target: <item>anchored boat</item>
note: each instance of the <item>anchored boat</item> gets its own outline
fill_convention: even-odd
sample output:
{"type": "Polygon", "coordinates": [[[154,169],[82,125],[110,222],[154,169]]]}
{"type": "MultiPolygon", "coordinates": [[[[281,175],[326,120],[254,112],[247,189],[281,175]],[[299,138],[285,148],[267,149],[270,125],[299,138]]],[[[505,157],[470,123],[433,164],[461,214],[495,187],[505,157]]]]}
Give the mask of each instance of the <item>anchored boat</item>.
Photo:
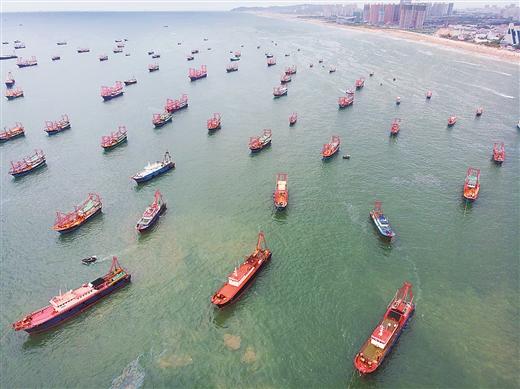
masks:
{"type": "Polygon", "coordinates": [[[51,57],[52,62],[53,61],[56,61],[61,59],[61,56],[57,55],[55,55],[51,57]]]}
{"type": "Polygon", "coordinates": [[[430,90],[428,90],[426,94],[426,99],[431,99],[432,95],[432,91],[430,90]]]}
{"type": "Polygon", "coordinates": [[[339,108],[344,108],[349,106],[353,104],[354,100],[354,92],[349,89],[347,89],[346,94],[346,96],[339,97],[338,102],[339,108]]]}
{"type": "Polygon", "coordinates": [[[495,163],[501,164],[504,162],[505,158],[505,147],[503,142],[497,143],[499,142],[495,143],[494,142],[493,151],[493,159],[495,163]]]}
{"type": "Polygon", "coordinates": [[[59,295],[52,298],[49,305],[29,314],[22,319],[12,324],[15,331],[23,330],[31,334],[42,332],[59,325],[90,307],[104,297],[116,291],[130,282],[131,275],[124,270],[119,264],[116,257],[113,257],[112,263],[109,272],[98,278],[75,289],[59,295]]]}
{"type": "Polygon", "coordinates": [[[339,149],[340,145],[340,137],[336,135],[332,135],[329,143],[323,145],[321,153],[323,159],[325,160],[330,158],[336,154],[339,149]]]}
{"type": "Polygon", "coordinates": [[[235,300],[244,289],[254,278],[263,267],[263,265],[271,259],[272,252],[266,247],[265,237],[263,232],[259,232],[258,239],[256,247],[253,253],[247,257],[245,261],[229,275],[227,280],[221,288],[212,296],[211,301],[213,304],[220,308],[225,306],[235,300]]]}
{"type": "Polygon", "coordinates": [[[171,112],[165,111],[165,112],[158,114],[153,114],[153,117],[152,122],[155,127],[155,128],[159,128],[163,126],[167,123],[172,121],[173,116],[173,112],[171,112]]]}
{"type": "Polygon", "coordinates": [[[155,193],[153,202],[144,212],[141,218],[136,225],[137,231],[142,232],[146,231],[154,225],[158,220],[160,216],[166,209],[166,204],[163,200],[162,195],[158,189],[155,193]]]}
{"type": "Polygon", "coordinates": [[[170,99],[168,98],[166,102],[165,109],[168,112],[172,113],[177,111],[188,107],[188,95],[183,93],[179,99],[170,99]]]}
{"type": "Polygon", "coordinates": [[[476,116],[478,117],[482,115],[483,111],[483,107],[478,107],[476,110],[476,116]]]}
{"type": "Polygon", "coordinates": [[[18,58],[17,62],[17,66],[20,68],[34,66],[38,65],[37,64],[37,60],[35,56],[33,56],[29,59],[18,58]]]}
{"type": "Polygon", "coordinates": [[[132,85],[137,83],[137,79],[134,77],[131,78],[126,80],[124,80],[124,82],[125,86],[132,85]]]}
{"type": "Polygon", "coordinates": [[[404,282],[402,287],[398,291],[388,306],[385,314],[378,325],[356,355],[354,359],[354,365],[357,371],[361,374],[369,374],[375,371],[379,367],[394,345],[397,341],[403,330],[406,326],[415,309],[415,305],[413,302],[412,284],[408,282],[404,282]]]}
{"type": "Polygon", "coordinates": [[[162,174],[174,168],[175,164],[172,159],[168,151],[166,151],[162,161],[157,161],[153,163],[148,162],[147,166],[140,172],[131,177],[133,179],[138,183],[146,182],[157,176],[162,174]]]}
{"type": "Polygon", "coordinates": [[[107,61],[108,59],[108,55],[100,55],[99,57],[99,61],[107,61]]]}
{"type": "Polygon", "coordinates": [[[77,51],[79,53],[85,53],[90,52],[90,49],[88,48],[78,48],[77,51]]]}
{"type": "Polygon", "coordinates": [[[191,81],[195,81],[199,79],[207,77],[207,70],[206,65],[201,65],[200,69],[190,68],[189,71],[188,77],[189,77],[191,81]]]}
{"type": "Polygon", "coordinates": [[[276,65],[276,59],[273,57],[268,57],[267,62],[267,66],[269,67],[275,65],[276,65]]]}
{"type": "Polygon", "coordinates": [[[22,89],[16,88],[18,89],[7,89],[5,92],[5,97],[9,100],[11,100],[25,96],[24,95],[24,93],[22,89]]]}
{"type": "Polygon", "coordinates": [[[15,80],[11,72],[8,72],[8,75],[6,79],[5,84],[7,88],[12,88],[14,86],[15,82],[15,80]]]}
{"type": "Polygon", "coordinates": [[[8,129],[8,128],[4,127],[4,131],[0,133],[0,143],[2,143],[16,138],[25,135],[24,128],[24,127],[21,123],[17,122],[16,122],[14,126],[14,127],[8,129]]]}
{"type": "Polygon", "coordinates": [[[396,135],[398,134],[400,130],[400,127],[401,119],[396,117],[392,123],[390,131],[390,135],[396,135]]]}
{"type": "Polygon", "coordinates": [[[95,193],[89,193],[88,198],[80,205],[74,207],[74,210],[68,213],[57,212],[53,230],[62,233],[69,232],[77,228],[86,222],[91,218],[101,212],[102,208],[102,202],[100,196],[95,193]]]}
{"type": "Polygon", "coordinates": [[[233,72],[238,71],[238,65],[236,64],[232,64],[230,63],[226,68],[226,72],[233,72]]]}
{"type": "Polygon", "coordinates": [[[151,58],[156,59],[156,58],[160,58],[160,54],[158,53],[154,53],[151,57],[151,58]]]}
{"type": "Polygon", "coordinates": [[[194,60],[194,56],[192,55],[187,55],[187,61],[191,61],[194,60]]]}
{"type": "Polygon", "coordinates": [[[285,173],[278,173],[276,180],[276,186],[275,190],[273,194],[273,198],[274,204],[277,210],[283,210],[287,207],[288,203],[288,195],[289,197],[288,188],[288,175],[285,173]]]}
{"type": "Polygon", "coordinates": [[[209,132],[221,129],[221,114],[219,113],[214,113],[212,118],[208,119],[207,122],[207,128],[209,132]]]}
{"type": "Polygon", "coordinates": [[[391,239],[395,237],[395,233],[392,229],[387,218],[386,217],[383,212],[382,205],[381,201],[376,201],[374,206],[374,210],[370,211],[370,216],[374,224],[378,230],[381,236],[388,239],[391,239]]]}
{"type": "Polygon", "coordinates": [[[291,79],[292,80],[290,75],[285,73],[281,76],[280,82],[281,84],[285,84],[286,83],[291,82],[291,79]]]}
{"type": "Polygon", "coordinates": [[[155,63],[156,64],[149,64],[148,67],[149,72],[154,72],[159,70],[159,64],[155,63]]]}
{"type": "Polygon", "coordinates": [[[112,133],[107,136],[102,136],[101,147],[106,150],[110,150],[114,148],[127,141],[127,130],[125,126],[119,126],[117,131],[112,133]]]}
{"type": "Polygon", "coordinates": [[[42,150],[35,150],[35,154],[28,156],[17,162],[11,161],[11,167],[9,172],[12,176],[17,177],[22,176],[29,173],[34,170],[46,164],[45,156],[42,150]]]}
{"type": "Polygon", "coordinates": [[[336,67],[332,65],[329,67],[329,73],[333,73],[336,72],[336,67]]]}
{"type": "Polygon", "coordinates": [[[122,96],[124,92],[123,87],[123,83],[120,81],[116,81],[114,86],[112,87],[102,86],[101,89],[101,97],[102,97],[104,101],[110,100],[117,97],[122,96]]]}
{"type": "Polygon", "coordinates": [[[365,80],[364,78],[360,78],[355,81],[355,86],[357,90],[358,88],[358,90],[364,87],[365,80]]]}
{"type": "Polygon", "coordinates": [[[450,116],[448,119],[448,127],[450,127],[454,126],[457,120],[457,117],[455,116],[450,116]]]}
{"type": "Polygon", "coordinates": [[[285,74],[290,75],[296,74],[297,70],[296,65],[292,65],[294,66],[287,67],[285,70],[285,74]]]}
{"type": "Polygon", "coordinates": [[[465,179],[463,192],[463,196],[466,200],[473,201],[477,199],[479,194],[480,186],[480,170],[472,167],[468,167],[467,174],[465,179]]]}
{"type": "Polygon", "coordinates": [[[396,105],[400,105],[401,101],[401,100],[400,96],[397,96],[396,99],[396,105]]]}
{"type": "Polygon", "coordinates": [[[290,115],[289,120],[289,125],[292,126],[296,123],[297,119],[297,114],[298,113],[294,112],[290,115]]]}
{"type": "Polygon", "coordinates": [[[113,53],[121,53],[123,52],[123,48],[119,47],[118,48],[117,46],[113,48],[113,53]]]}
{"type": "Polygon", "coordinates": [[[249,144],[249,148],[251,151],[253,153],[261,151],[264,148],[271,144],[272,136],[272,131],[269,129],[264,129],[262,135],[258,137],[250,137],[249,144]]]}
{"type": "Polygon", "coordinates": [[[63,114],[61,120],[53,122],[51,121],[46,121],[45,123],[45,127],[44,131],[49,135],[53,135],[58,133],[64,130],[72,128],[71,127],[70,121],[67,114],[64,115],[63,114]]]}
{"type": "Polygon", "coordinates": [[[273,88],[273,94],[275,98],[287,95],[288,88],[284,85],[280,85],[273,88]]]}

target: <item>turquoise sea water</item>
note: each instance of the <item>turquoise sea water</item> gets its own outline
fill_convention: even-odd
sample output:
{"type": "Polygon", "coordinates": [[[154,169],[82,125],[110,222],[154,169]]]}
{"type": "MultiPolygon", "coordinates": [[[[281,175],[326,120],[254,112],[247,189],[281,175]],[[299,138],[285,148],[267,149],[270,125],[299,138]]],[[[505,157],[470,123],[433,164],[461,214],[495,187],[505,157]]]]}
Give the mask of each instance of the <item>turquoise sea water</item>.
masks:
{"type": "Polygon", "coordinates": [[[1,145],[0,387],[35,387],[262,387],[285,388],[318,387],[514,387],[519,385],[519,136],[519,69],[516,65],[376,35],[231,13],[109,13],[65,14],[2,14],[2,40],[23,40],[27,47],[16,54],[39,57],[38,67],[17,69],[13,61],[1,61],[1,76],[11,71],[26,97],[1,103],[2,127],[21,121],[26,127],[26,137],[1,145]],[[132,284],[56,330],[33,337],[12,331],[9,324],[47,303],[60,290],[72,289],[105,273],[114,254],[133,276],[132,284]],[[379,320],[392,296],[405,279],[413,283],[418,310],[392,353],[375,375],[363,379],[354,373],[352,359],[379,320]],[[274,257],[237,304],[219,312],[211,306],[210,298],[236,264],[253,249],[258,231],[263,230],[274,257]],[[69,211],[93,190],[103,198],[103,214],[71,234],[60,236],[51,230],[56,210],[69,211]],[[134,225],[159,188],[169,207],[152,233],[138,237],[134,225]],[[138,188],[129,177],[149,162],[161,158],[167,148],[172,154],[178,168],[138,188]],[[45,150],[47,167],[16,181],[8,175],[9,163],[31,153],[35,147],[45,150]],[[190,108],[175,115],[172,123],[156,131],[151,124],[152,113],[160,112],[167,98],[177,98],[187,92],[190,108]],[[378,198],[398,235],[391,245],[380,240],[367,216],[378,198]],[[468,166],[481,168],[481,195],[474,204],[465,204],[460,193],[468,166]],[[275,212],[271,198],[277,172],[289,174],[290,204],[284,213],[275,212]],[[128,127],[128,143],[106,154],[99,145],[100,138],[120,125],[128,127]],[[124,96],[103,104],[99,87],[134,76],[139,83],[126,88],[124,96]],[[361,76],[368,78],[353,106],[339,112],[336,99],[361,76]],[[273,146],[257,155],[249,155],[248,139],[265,128],[273,130],[273,146]],[[286,65],[298,65],[287,96],[274,101],[271,93],[286,65]],[[57,120],[65,112],[71,117],[72,129],[50,138],[42,130],[45,120],[57,120]],[[320,148],[334,133],[342,136],[341,154],[325,163],[320,160],[320,148]],[[507,162],[497,167],[491,160],[493,141],[505,142],[507,162]],[[208,65],[208,78],[191,84],[186,76],[189,66],[208,65]],[[223,114],[223,129],[211,136],[206,131],[206,121],[215,111],[223,114]],[[225,73],[231,50],[242,50],[238,73],[225,73]],[[160,71],[148,74],[148,49],[161,52],[160,71]],[[388,138],[393,118],[403,119],[398,138],[388,138]],[[115,39],[128,38],[124,54],[112,54],[115,39]],[[94,266],[82,266],[79,259],[93,254],[101,258],[94,266]],[[267,68],[264,51],[274,52],[278,65],[267,68]],[[287,119],[293,110],[299,113],[298,123],[290,129],[287,119]],[[447,117],[454,114],[460,119],[452,129],[446,128],[447,117]],[[184,58],[195,47],[201,51],[191,63],[184,58]],[[473,116],[478,105],[485,107],[480,120],[473,116]],[[76,54],[76,47],[90,47],[91,53],[76,54]],[[434,92],[430,102],[423,97],[428,88],[434,92]],[[108,62],[97,61],[101,53],[109,54],[108,62]],[[61,61],[51,62],[53,54],[61,54],[61,61]],[[328,74],[330,64],[337,66],[337,72],[328,74]],[[58,40],[67,40],[68,46],[56,46],[58,40]]]}

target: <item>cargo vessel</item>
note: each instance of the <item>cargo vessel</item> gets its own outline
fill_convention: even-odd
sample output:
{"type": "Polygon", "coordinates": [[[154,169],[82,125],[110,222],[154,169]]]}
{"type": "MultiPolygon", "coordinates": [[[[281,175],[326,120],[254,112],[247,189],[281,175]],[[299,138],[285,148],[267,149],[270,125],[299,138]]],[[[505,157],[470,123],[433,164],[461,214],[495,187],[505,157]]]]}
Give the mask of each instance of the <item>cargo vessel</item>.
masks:
{"type": "Polygon", "coordinates": [[[127,130],[125,126],[119,126],[117,131],[113,132],[107,136],[102,136],[101,147],[105,150],[110,150],[118,146],[127,141],[127,130]]]}
{"type": "Polygon", "coordinates": [[[102,202],[100,196],[95,193],[89,193],[87,199],[81,204],[74,207],[74,210],[68,213],[57,212],[55,222],[52,229],[63,234],[74,230],[79,227],[93,217],[101,212],[102,208],[102,202]]]}
{"type": "Polygon", "coordinates": [[[105,102],[106,101],[107,101],[117,97],[122,96],[124,92],[123,87],[123,83],[120,81],[116,81],[113,87],[103,86],[101,88],[101,96],[105,102]]]}
{"type": "Polygon", "coordinates": [[[142,216],[136,225],[137,232],[144,232],[148,230],[155,225],[161,215],[166,209],[166,204],[163,200],[162,195],[158,189],[154,195],[154,200],[152,204],[150,204],[144,212],[142,216]]]}
{"type": "Polygon", "coordinates": [[[64,130],[69,129],[71,128],[70,119],[69,121],[68,115],[64,114],[60,120],[52,122],[53,121],[46,121],[45,123],[45,127],[44,131],[49,135],[54,135],[64,130]]]}
{"type": "Polygon", "coordinates": [[[360,78],[355,81],[355,88],[359,90],[360,89],[364,87],[365,78],[364,80],[364,78],[360,78]]]}
{"type": "Polygon", "coordinates": [[[190,68],[189,70],[188,77],[189,77],[191,81],[195,81],[199,79],[207,77],[207,70],[206,65],[201,65],[200,69],[190,68]]]}
{"type": "Polygon", "coordinates": [[[392,239],[395,237],[395,233],[392,229],[387,218],[386,217],[383,212],[382,205],[381,201],[375,201],[374,209],[369,213],[370,217],[371,218],[379,233],[382,237],[388,239],[392,239]]]}
{"type": "Polygon", "coordinates": [[[272,131],[269,129],[264,129],[262,135],[258,137],[250,137],[249,144],[249,148],[253,154],[260,151],[264,148],[271,144],[272,136],[272,131]]]}
{"type": "Polygon", "coordinates": [[[283,84],[290,82],[292,81],[290,80],[292,80],[290,75],[285,73],[283,74],[282,74],[280,79],[280,83],[283,84]]]}
{"type": "Polygon", "coordinates": [[[173,116],[173,112],[171,112],[165,111],[165,112],[157,114],[153,114],[152,122],[155,128],[159,128],[163,126],[167,123],[172,121],[173,116]]]}
{"type": "Polygon", "coordinates": [[[179,99],[170,99],[168,98],[165,105],[165,111],[172,113],[188,107],[188,95],[183,93],[179,99]]]}
{"type": "Polygon", "coordinates": [[[2,143],[25,135],[24,127],[22,123],[16,122],[14,126],[13,127],[8,129],[9,128],[4,127],[4,131],[0,133],[0,143],[2,143]]]}
{"type": "Polygon", "coordinates": [[[172,159],[168,151],[166,151],[162,161],[157,161],[153,163],[148,162],[147,166],[140,172],[131,177],[133,179],[138,183],[146,182],[157,176],[162,174],[174,168],[175,164],[172,159]]]}
{"type": "Polygon", "coordinates": [[[323,159],[325,160],[330,158],[336,154],[340,147],[340,137],[336,135],[332,135],[329,143],[323,145],[321,153],[323,159]]]}
{"type": "Polygon", "coordinates": [[[9,173],[12,177],[17,177],[25,175],[46,164],[45,156],[42,150],[35,150],[35,152],[33,155],[25,157],[19,161],[11,161],[11,167],[9,173]]]}
{"type": "Polygon", "coordinates": [[[354,93],[352,90],[348,89],[347,88],[346,95],[347,96],[343,96],[339,97],[338,101],[338,105],[340,109],[343,108],[345,108],[353,104],[354,100],[354,93]]]}
{"type": "Polygon", "coordinates": [[[288,195],[289,197],[288,188],[288,175],[285,173],[277,173],[276,184],[275,190],[273,194],[273,198],[274,204],[276,209],[280,211],[284,210],[288,204],[288,195]]]}

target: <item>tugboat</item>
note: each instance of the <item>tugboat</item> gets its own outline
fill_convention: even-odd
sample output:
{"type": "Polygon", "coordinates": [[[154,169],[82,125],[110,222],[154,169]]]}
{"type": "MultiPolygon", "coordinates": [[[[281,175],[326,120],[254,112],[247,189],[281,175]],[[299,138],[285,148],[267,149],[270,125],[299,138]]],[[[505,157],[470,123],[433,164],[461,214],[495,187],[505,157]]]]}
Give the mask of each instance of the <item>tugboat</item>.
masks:
{"type": "Polygon", "coordinates": [[[133,179],[139,184],[140,183],[148,181],[155,177],[175,168],[175,164],[172,159],[168,151],[167,150],[162,161],[157,161],[153,163],[148,163],[142,171],[138,173],[131,177],[133,179]]]}
{"type": "Polygon", "coordinates": [[[338,101],[339,109],[344,108],[353,104],[354,100],[354,92],[350,90],[347,90],[346,92],[346,96],[339,97],[338,101]]]}
{"type": "Polygon", "coordinates": [[[332,135],[329,143],[323,145],[321,153],[323,161],[330,158],[336,154],[340,147],[340,137],[336,135],[332,135]]]}
{"type": "Polygon", "coordinates": [[[273,92],[274,98],[277,98],[286,95],[288,90],[286,86],[285,85],[281,85],[273,88],[273,92]]]}
{"type": "Polygon", "coordinates": [[[101,147],[105,150],[110,150],[118,146],[127,141],[127,130],[125,126],[119,126],[117,131],[112,133],[108,136],[102,136],[101,147]]]}
{"type": "Polygon", "coordinates": [[[397,96],[396,99],[396,105],[400,105],[401,101],[401,100],[400,96],[397,96]]]}
{"type": "Polygon", "coordinates": [[[137,79],[134,77],[131,78],[126,80],[124,80],[124,82],[125,86],[132,85],[137,83],[137,79]]]}
{"type": "Polygon", "coordinates": [[[288,185],[287,183],[288,179],[288,175],[285,173],[278,173],[276,181],[276,188],[273,195],[274,204],[277,210],[282,211],[287,207],[288,203],[288,195],[289,197],[288,189],[288,185]]]}
{"type": "Polygon", "coordinates": [[[116,81],[114,86],[112,87],[102,86],[101,89],[101,96],[105,102],[106,101],[107,101],[117,97],[122,96],[124,92],[123,87],[123,83],[120,81],[116,81]]]}
{"type": "Polygon", "coordinates": [[[358,90],[364,87],[365,78],[364,80],[364,78],[360,78],[355,81],[355,86],[357,90],[358,88],[358,90]]]}
{"type": "Polygon", "coordinates": [[[430,90],[428,90],[426,94],[426,99],[429,99],[427,100],[431,99],[432,95],[432,91],[430,90]]]}
{"type": "Polygon", "coordinates": [[[291,76],[289,74],[285,74],[285,72],[281,77],[280,82],[281,84],[285,84],[286,83],[291,82],[291,76]]]}
{"type": "Polygon", "coordinates": [[[62,233],[69,232],[77,228],[86,222],[91,218],[101,212],[102,208],[102,204],[100,196],[95,193],[89,193],[88,198],[80,205],[74,207],[74,210],[66,214],[65,213],[57,212],[53,230],[62,233]]]}
{"type": "Polygon", "coordinates": [[[155,63],[156,64],[149,64],[148,67],[149,72],[151,72],[158,71],[159,69],[159,64],[155,63]]]}
{"type": "Polygon", "coordinates": [[[107,61],[108,59],[108,55],[100,55],[99,57],[99,61],[107,61]]]}
{"type": "Polygon", "coordinates": [[[395,118],[391,126],[390,133],[391,136],[394,136],[398,134],[400,130],[400,126],[401,120],[400,118],[395,118]]]}
{"type": "Polygon", "coordinates": [[[267,60],[267,66],[269,67],[275,65],[276,65],[276,59],[273,57],[269,57],[267,60]]]}
{"type": "Polygon", "coordinates": [[[221,129],[221,117],[220,113],[214,113],[212,118],[208,119],[207,122],[207,127],[208,131],[215,131],[221,129]]]}
{"type": "Polygon", "coordinates": [[[6,79],[5,84],[7,88],[12,88],[14,86],[15,82],[15,80],[11,72],[8,72],[8,75],[6,79]]]}
{"type": "Polygon", "coordinates": [[[63,114],[61,120],[53,122],[51,121],[46,121],[45,123],[45,127],[44,131],[49,135],[54,135],[64,130],[72,128],[71,127],[70,121],[67,114],[64,115],[63,114]]]}
{"type": "Polygon", "coordinates": [[[12,100],[24,96],[24,93],[22,89],[16,88],[18,89],[7,89],[5,92],[5,96],[8,100],[12,100]]]}
{"type": "Polygon", "coordinates": [[[77,51],[77,53],[85,53],[90,52],[90,49],[88,48],[78,48],[77,51]]]}
{"type": "Polygon", "coordinates": [[[228,73],[238,71],[238,65],[236,64],[229,64],[226,68],[226,72],[228,73]]]}
{"type": "Polygon", "coordinates": [[[201,68],[199,69],[191,68],[190,67],[188,76],[192,82],[197,80],[203,78],[207,77],[207,70],[206,65],[201,65],[201,68]]]}
{"type": "Polygon", "coordinates": [[[329,73],[333,73],[336,72],[336,67],[332,65],[329,67],[329,73]]]}
{"type": "Polygon", "coordinates": [[[155,127],[155,128],[159,128],[163,126],[167,123],[172,121],[173,116],[173,112],[171,112],[165,111],[165,112],[158,114],[154,114],[153,117],[152,122],[155,127]]]}
{"type": "Polygon", "coordinates": [[[42,150],[35,150],[35,152],[33,155],[25,157],[21,160],[16,162],[11,161],[11,167],[8,173],[14,177],[23,176],[46,164],[45,156],[42,150]]]}
{"type": "Polygon", "coordinates": [[[448,119],[448,127],[450,127],[454,126],[457,120],[457,117],[455,116],[450,116],[448,119]]]}
{"type": "Polygon", "coordinates": [[[285,69],[285,74],[287,75],[291,75],[296,74],[297,70],[296,65],[292,65],[294,66],[288,67],[285,69]]]}
{"type": "Polygon", "coordinates": [[[271,259],[272,252],[266,247],[265,237],[263,232],[259,232],[257,244],[254,252],[246,258],[246,259],[241,265],[228,275],[228,281],[211,297],[211,302],[218,307],[222,308],[236,299],[241,291],[244,290],[247,284],[254,279],[255,275],[262,269],[263,265],[271,259]]]}
{"type": "Polygon", "coordinates": [[[480,117],[482,115],[483,111],[483,107],[478,107],[476,110],[476,117],[480,117]]]}
{"type": "Polygon", "coordinates": [[[109,272],[93,281],[84,284],[78,288],[59,295],[52,298],[49,305],[29,314],[22,319],[12,324],[15,331],[23,330],[30,334],[40,333],[59,325],[90,307],[104,297],[114,292],[130,283],[131,275],[124,270],[119,264],[116,257],[113,257],[112,263],[109,272]]]}
{"type": "Polygon", "coordinates": [[[8,129],[4,127],[4,131],[0,133],[0,143],[2,143],[16,138],[25,135],[24,128],[22,124],[18,122],[16,122],[14,127],[8,129]]]}
{"type": "Polygon", "coordinates": [[[374,224],[383,238],[392,239],[395,237],[395,233],[392,229],[390,225],[388,220],[384,214],[381,205],[383,204],[379,201],[375,201],[374,209],[370,212],[370,216],[374,224]]]}
{"type": "Polygon", "coordinates": [[[51,60],[54,61],[60,60],[62,58],[58,55],[55,55],[51,57],[51,60]]]}
{"type": "Polygon", "coordinates": [[[141,218],[136,225],[137,231],[142,233],[150,229],[158,220],[161,215],[166,209],[166,204],[163,200],[162,195],[158,189],[155,193],[153,202],[144,212],[141,218]]]}
{"type": "Polygon", "coordinates": [[[294,112],[289,116],[289,125],[292,126],[296,123],[297,119],[297,114],[298,113],[294,112]]]}
{"type": "Polygon", "coordinates": [[[191,61],[194,60],[194,56],[190,55],[187,56],[187,61],[191,61]]]}
{"type": "Polygon", "coordinates": [[[493,150],[493,161],[496,163],[501,165],[504,162],[505,158],[505,147],[503,142],[499,143],[494,143],[493,150]]]}
{"type": "Polygon", "coordinates": [[[412,284],[408,282],[404,282],[402,287],[397,291],[395,296],[388,306],[385,314],[380,322],[358,352],[354,359],[354,366],[359,373],[363,375],[369,374],[373,372],[381,365],[383,361],[397,341],[403,330],[406,326],[415,309],[415,305],[413,302],[412,284]]]}
{"type": "Polygon", "coordinates": [[[272,136],[272,131],[269,129],[265,129],[264,128],[263,133],[260,137],[250,137],[249,144],[249,148],[253,154],[260,151],[264,148],[271,144],[272,136]]]}
{"type": "Polygon", "coordinates": [[[479,194],[480,186],[480,181],[479,183],[480,175],[480,169],[469,167],[467,173],[464,184],[463,196],[466,200],[473,201],[477,199],[479,194]]]}
{"type": "Polygon", "coordinates": [[[182,94],[180,98],[175,100],[171,99],[167,99],[165,107],[165,111],[172,113],[177,111],[188,107],[188,95],[186,94],[182,94]]]}
{"type": "Polygon", "coordinates": [[[35,56],[33,56],[29,59],[18,58],[17,61],[17,65],[19,68],[35,66],[37,65],[37,60],[35,56]]]}

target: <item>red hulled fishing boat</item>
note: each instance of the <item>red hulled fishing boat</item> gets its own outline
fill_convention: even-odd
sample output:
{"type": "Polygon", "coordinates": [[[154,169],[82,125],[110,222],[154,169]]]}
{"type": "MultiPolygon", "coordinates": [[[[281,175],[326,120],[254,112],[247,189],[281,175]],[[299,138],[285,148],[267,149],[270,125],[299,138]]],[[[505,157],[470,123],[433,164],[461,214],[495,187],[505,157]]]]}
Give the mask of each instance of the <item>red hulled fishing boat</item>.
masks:
{"type": "Polygon", "coordinates": [[[483,107],[478,107],[476,110],[476,116],[478,117],[482,115],[483,111],[483,107]]]}
{"type": "Polygon", "coordinates": [[[106,150],[110,150],[114,148],[127,141],[127,130],[125,126],[119,126],[117,131],[112,133],[107,136],[102,136],[101,147],[106,150]]]}
{"type": "Polygon", "coordinates": [[[273,194],[273,198],[274,204],[277,210],[283,210],[287,207],[288,203],[288,195],[289,197],[288,188],[288,175],[285,173],[278,173],[276,180],[276,186],[275,190],[273,194]]]}
{"type": "Polygon", "coordinates": [[[24,128],[24,127],[21,123],[17,122],[13,127],[8,129],[4,127],[4,131],[0,133],[0,143],[8,141],[16,138],[25,135],[24,128]]]}
{"type": "Polygon", "coordinates": [[[127,285],[130,281],[131,275],[124,270],[119,264],[116,257],[113,257],[112,263],[109,272],[103,276],[81,286],[75,289],[59,295],[52,298],[49,305],[29,314],[22,319],[12,324],[15,331],[23,330],[31,334],[42,332],[50,329],[62,323],[80,313],[91,306],[102,298],[108,295],[122,287],[127,285]]]}
{"type": "Polygon", "coordinates": [[[145,210],[141,218],[136,225],[136,229],[140,232],[144,232],[151,228],[158,220],[161,215],[166,209],[166,204],[163,200],[162,195],[158,189],[154,195],[154,200],[152,204],[145,210]]]}
{"type": "Polygon", "coordinates": [[[396,135],[398,134],[400,130],[400,127],[401,119],[396,117],[392,123],[390,131],[390,135],[396,135]]]}
{"type": "Polygon", "coordinates": [[[80,205],[74,207],[74,210],[66,214],[61,212],[57,212],[53,230],[62,233],[69,232],[79,227],[92,217],[101,212],[102,208],[102,204],[100,196],[94,193],[89,193],[88,198],[80,205]]]}
{"type": "Polygon", "coordinates": [[[46,121],[45,123],[45,127],[44,131],[49,135],[53,135],[58,133],[64,130],[72,128],[71,127],[70,121],[67,114],[64,115],[63,114],[61,120],[52,122],[53,121],[46,121]]]}
{"type": "Polygon", "coordinates": [[[283,85],[281,85],[273,88],[273,94],[275,98],[281,97],[282,96],[287,95],[288,90],[287,86],[283,85]]]}
{"type": "Polygon", "coordinates": [[[339,108],[344,108],[349,106],[353,104],[354,100],[354,93],[352,90],[348,89],[346,92],[346,96],[339,97],[338,102],[339,108]]]}
{"type": "Polygon", "coordinates": [[[238,64],[234,63],[229,63],[231,64],[228,64],[226,68],[226,72],[233,72],[238,71],[238,64]]]}
{"type": "Polygon", "coordinates": [[[12,88],[14,86],[15,82],[15,80],[11,72],[8,72],[7,78],[6,79],[5,84],[7,88],[12,88]]]}
{"type": "Polygon", "coordinates": [[[355,81],[355,85],[356,89],[360,89],[364,87],[365,78],[364,80],[364,78],[360,78],[355,81]]]}
{"type": "Polygon", "coordinates": [[[285,74],[290,75],[296,74],[297,70],[296,65],[292,65],[294,66],[286,67],[285,72],[285,74]]]}
{"type": "Polygon", "coordinates": [[[326,159],[330,158],[336,154],[339,149],[340,145],[340,137],[336,135],[332,135],[329,143],[323,145],[322,152],[321,150],[322,159],[326,159]]]}
{"type": "Polygon", "coordinates": [[[408,282],[404,282],[402,287],[397,291],[395,296],[388,306],[385,314],[378,325],[356,355],[354,359],[354,365],[357,371],[361,374],[368,374],[372,373],[378,368],[394,346],[415,310],[415,305],[413,302],[412,284],[408,282]]]}
{"type": "Polygon", "coordinates": [[[208,131],[213,131],[217,130],[221,128],[221,114],[219,113],[214,113],[212,118],[208,119],[207,122],[207,127],[208,131]]]}
{"type": "Polygon", "coordinates": [[[17,162],[11,161],[11,167],[9,172],[12,176],[17,177],[22,176],[29,173],[34,170],[46,164],[45,156],[42,150],[35,150],[35,154],[28,156],[17,162]]]}
{"type": "Polygon", "coordinates": [[[493,161],[499,164],[503,163],[505,159],[505,147],[503,142],[497,143],[499,142],[495,143],[494,142],[493,151],[493,161]]]}
{"type": "Polygon", "coordinates": [[[165,111],[172,113],[182,109],[188,107],[188,95],[183,93],[179,99],[170,99],[168,98],[165,105],[165,111]]]}
{"type": "Polygon", "coordinates": [[[276,59],[273,57],[271,57],[267,59],[267,66],[269,67],[275,65],[276,65],[276,59]]]}
{"type": "Polygon", "coordinates": [[[200,69],[190,68],[189,70],[188,77],[189,77],[191,81],[195,81],[199,79],[207,77],[207,69],[206,65],[201,65],[200,69]]]}
{"type": "Polygon", "coordinates": [[[5,92],[5,97],[9,100],[11,100],[25,96],[24,95],[24,93],[22,89],[16,88],[18,89],[7,89],[5,92]]]}
{"type": "Polygon", "coordinates": [[[112,87],[102,86],[101,89],[101,97],[102,97],[104,101],[110,100],[117,97],[122,96],[124,92],[123,87],[123,83],[120,81],[116,81],[114,86],[112,87]]]}
{"type": "Polygon", "coordinates": [[[463,196],[466,200],[473,201],[477,199],[479,194],[480,186],[480,170],[472,167],[468,167],[467,173],[464,184],[463,192],[463,196]]]}
{"type": "Polygon", "coordinates": [[[266,246],[265,238],[263,232],[259,232],[257,244],[254,252],[246,258],[246,259],[241,265],[228,275],[228,279],[220,289],[212,296],[211,301],[214,304],[219,307],[223,307],[235,300],[248,284],[258,273],[262,269],[263,265],[271,259],[271,252],[266,246]]]}
{"type": "Polygon", "coordinates": [[[20,68],[34,66],[38,65],[37,64],[37,60],[35,56],[33,56],[29,59],[25,59],[21,58],[21,57],[17,59],[17,66],[20,68]]]}
{"type": "Polygon", "coordinates": [[[454,126],[457,120],[457,117],[455,116],[450,116],[448,119],[448,127],[450,127],[454,126]]]}
{"type": "Polygon", "coordinates": [[[249,148],[253,153],[261,151],[264,148],[271,144],[272,136],[272,131],[269,129],[264,129],[262,135],[258,137],[250,137],[249,144],[249,148]]]}
{"type": "Polygon", "coordinates": [[[289,125],[292,126],[297,122],[297,114],[298,113],[294,112],[289,116],[289,125]]]}
{"type": "Polygon", "coordinates": [[[149,72],[151,72],[158,71],[159,69],[159,64],[155,63],[156,64],[149,64],[148,67],[149,72]]]}

